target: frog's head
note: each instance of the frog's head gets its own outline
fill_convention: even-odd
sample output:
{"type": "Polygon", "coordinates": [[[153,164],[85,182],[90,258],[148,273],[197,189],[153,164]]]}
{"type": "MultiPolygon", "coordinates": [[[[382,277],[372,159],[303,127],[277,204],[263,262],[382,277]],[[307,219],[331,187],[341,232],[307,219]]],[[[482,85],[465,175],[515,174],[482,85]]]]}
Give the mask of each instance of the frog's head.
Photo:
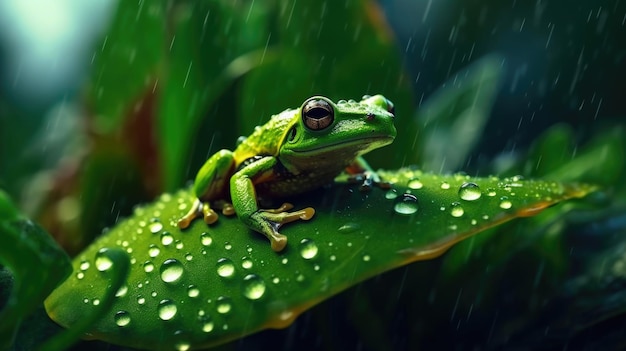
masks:
{"type": "Polygon", "coordinates": [[[295,115],[293,123],[287,133],[281,147],[280,154],[281,159],[290,163],[301,163],[313,160],[319,161],[326,160],[344,164],[352,162],[356,157],[372,150],[392,143],[396,135],[396,129],[394,125],[394,105],[382,95],[364,96],[361,102],[340,100],[336,103],[325,97],[315,96],[306,100],[295,115]]]}

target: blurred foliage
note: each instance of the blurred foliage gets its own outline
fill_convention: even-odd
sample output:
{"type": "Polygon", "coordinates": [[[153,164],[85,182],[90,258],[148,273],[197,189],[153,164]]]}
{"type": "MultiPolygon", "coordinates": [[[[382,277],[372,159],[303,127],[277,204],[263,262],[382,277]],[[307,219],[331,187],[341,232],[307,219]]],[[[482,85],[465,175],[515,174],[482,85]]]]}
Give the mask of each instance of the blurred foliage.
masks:
{"type": "MultiPolygon", "coordinates": [[[[499,226],[458,245],[442,258],[388,272],[348,290],[301,316],[289,329],[259,333],[224,346],[226,350],[307,347],[318,349],[365,349],[414,348],[499,349],[508,347],[560,349],[568,345],[623,349],[624,264],[622,259],[626,232],[624,171],[625,136],[622,94],[624,90],[623,3],[614,0],[533,2],[468,1],[382,1],[384,13],[374,1],[321,2],[277,1],[187,1],[119,2],[115,19],[94,52],[92,73],[82,96],[69,98],[49,110],[30,110],[13,103],[10,92],[0,95],[0,185],[73,256],[102,231],[130,213],[137,203],[150,200],[163,191],[182,187],[210,154],[222,148],[232,148],[236,139],[284,108],[298,106],[308,96],[321,93],[333,99],[358,98],[365,93],[383,93],[396,104],[398,137],[393,145],[367,155],[374,167],[396,168],[414,163],[427,165],[426,171],[458,170],[484,175],[492,174],[594,182],[603,190],[584,200],[549,209],[536,217],[499,226]],[[484,96],[472,87],[469,65],[494,52],[500,55],[487,57],[487,76],[493,77],[484,96]],[[439,101],[439,118],[428,117],[438,96],[457,98],[439,101]],[[470,120],[476,123],[471,133],[463,132],[470,120]],[[480,104],[472,104],[472,97],[481,97],[480,104]]],[[[38,330],[40,318],[27,328],[38,330]]]]}

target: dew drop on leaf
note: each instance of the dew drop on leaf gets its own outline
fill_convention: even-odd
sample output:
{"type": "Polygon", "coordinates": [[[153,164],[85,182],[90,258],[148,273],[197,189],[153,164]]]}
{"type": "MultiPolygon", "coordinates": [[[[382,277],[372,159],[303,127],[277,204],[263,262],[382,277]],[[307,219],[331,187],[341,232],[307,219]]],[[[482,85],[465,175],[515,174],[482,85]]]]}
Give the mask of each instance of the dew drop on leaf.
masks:
{"type": "Polygon", "coordinates": [[[171,320],[176,315],[177,311],[177,307],[174,303],[173,301],[166,299],[160,302],[158,306],[158,315],[161,320],[171,320]]]}
{"type": "Polygon", "coordinates": [[[478,199],[481,197],[482,193],[478,185],[472,182],[465,182],[467,183],[463,183],[459,189],[459,197],[464,200],[469,201],[473,201],[478,199]]]}
{"type": "Polygon", "coordinates": [[[394,206],[394,211],[399,214],[407,215],[411,215],[417,212],[419,208],[418,200],[416,196],[411,194],[404,193],[400,198],[396,199],[394,206]]]}
{"type": "Polygon", "coordinates": [[[310,239],[301,239],[300,246],[300,252],[302,258],[309,260],[307,259],[312,259],[316,256],[318,252],[318,248],[314,241],[310,239]]]}
{"type": "Polygon", "coordinates": [[[184,270],[183,266],[178,260],[174,259],[167,259],[161,266],[160,271],[162,280],[167,283],[174,283],[178,281],[182,277],[184,270]]]}
{"type": "Polygon", "coordinates": [[[243,289],[243,293],[245,297],[251,300],[258,300],[264,295],[266,288],[265,282],[258,276],[254,274],[248,274],[244,279],[243,289]]]}

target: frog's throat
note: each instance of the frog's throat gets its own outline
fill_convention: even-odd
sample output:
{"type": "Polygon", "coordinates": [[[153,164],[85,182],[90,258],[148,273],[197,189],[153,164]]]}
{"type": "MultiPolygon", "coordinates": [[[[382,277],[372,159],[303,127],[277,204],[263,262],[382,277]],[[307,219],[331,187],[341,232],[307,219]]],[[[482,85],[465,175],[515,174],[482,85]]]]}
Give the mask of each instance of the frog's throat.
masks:
{"type": "Polygon", "coordinates": [[[339,149],[357,149],[362,148],[366,152],[392,143],[395,138],[393,136],[385,135],[381,135],[373,136],[369,135],[369,136],[353,139],[349,141],[344,140],[339,142],[325,145],[307,148],[290,148],[289,150],[294,153],[303,156],[310,156],[339,149]]]}

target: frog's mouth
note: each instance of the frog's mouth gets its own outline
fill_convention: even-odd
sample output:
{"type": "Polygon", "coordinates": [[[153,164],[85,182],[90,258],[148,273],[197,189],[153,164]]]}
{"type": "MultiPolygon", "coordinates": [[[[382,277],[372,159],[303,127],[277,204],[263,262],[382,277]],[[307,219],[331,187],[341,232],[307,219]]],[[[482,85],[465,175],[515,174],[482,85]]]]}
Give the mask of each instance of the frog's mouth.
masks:
{"type": "Polygon", "coordinates": [[[340,153],[349,152],[353,152],[360,155],[375,149],[392,143],[395,138],[394,136],[386,135],[380,134],[382,135],[369,135],[352,139],[348,141],[344,140],[339,142],[313,147],[295,148],[289,149],[294,153],[305,157],[309,156],[312,157],[327,153],[336,152],[340,153]]]}

